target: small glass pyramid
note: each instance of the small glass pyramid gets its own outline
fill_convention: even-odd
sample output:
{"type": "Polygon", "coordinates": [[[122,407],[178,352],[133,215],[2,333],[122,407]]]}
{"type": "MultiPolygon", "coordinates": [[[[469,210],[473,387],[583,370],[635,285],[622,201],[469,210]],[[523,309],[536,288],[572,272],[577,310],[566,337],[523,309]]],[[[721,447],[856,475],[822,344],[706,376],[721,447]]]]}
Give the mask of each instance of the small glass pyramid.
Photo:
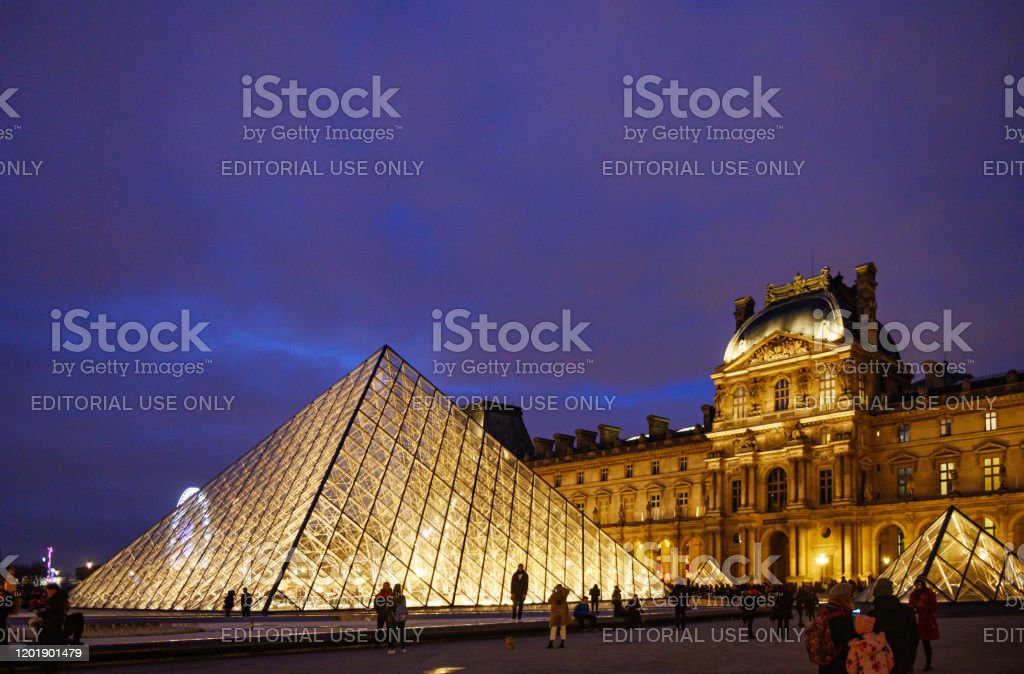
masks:
{"type": "Polygon", "coordinates": [[[227,591],[248,588],[254,596],[254,608],[270,610],[327,610],[369,606],[376,589],[385,581],[402,584],[410,606],[472,606],[510,603],[510,576],[521,562],[529,574],[528,602],[543,602],[556,583],[578,591],[595,584],[647,597],[665,592],[662,583],[620,545],[501,445],[386,345],[103,565],[71,593],[74,606],[96,608],[218,610],[227,591]]]}
{"type": "MultiPolygon", "coordinates": [[[[924,577],[937,593],[940,600],[951,601],[1004,601],[1010,598],[1024,599],[1024,565],[1014,552],[955,507],[951,506],[878,577],[891,579],[894,587],[894,595],[902,599],[909,595],[917,578],[924,577]]],[[[857,598],[864,601],[873,601],[876,580],[857,598]]]]}

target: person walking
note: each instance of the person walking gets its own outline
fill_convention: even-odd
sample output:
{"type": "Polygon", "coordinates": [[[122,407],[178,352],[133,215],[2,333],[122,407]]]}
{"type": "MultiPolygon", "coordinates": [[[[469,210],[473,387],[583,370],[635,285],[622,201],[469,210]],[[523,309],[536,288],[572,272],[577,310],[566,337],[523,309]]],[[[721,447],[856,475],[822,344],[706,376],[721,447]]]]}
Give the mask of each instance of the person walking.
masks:
{"type": "Polygon", "coordinates": [[[601,598],[601,591],[598,585],[595,583],[589,592],[590,602],[590,613],[597,614],[599,610],[599,602],[601,598]]]}
{"type": "Polygon", "coordinates": [[[224,612],[226,618],[230,618],[231,611],[233,610],[235,603],[235,592],[233,589],[228,591],[225,597],[223,605],[224,612]]]}
{"type": "Polygon", "coordinates": [[[910,606],[902,603],[894,595],[894,585],[887,577],[877,580],[874,589],[874,606],[868,615],[876,619],[874,631],[884,633],[894,656],[894,665],[891,674],[909,674],[918,643],[918,626],[914,611],[910,606]]]}
{"type": "Polygon", "coordinates": [[[510,592],[512,600],[513,614],[512,618],[516,621],[521,621],[522,617],[524,604],[527,597],[529,578],[523,564],[519,563],[517,570],[511,577],[510,592]]]}
{"type": "Polygon", "coordinates": [[[408,618],[408,612],[406,598],[402,591],[402,586],[396,583],[391,596],[391,605],[387,614],[387,623],[389,648],[388,654],[395,654],[395,642],[397,641],[402,653],[406,653],[405,625],[408,618]]]}
{"type": "Polygon", "coordinates": [[[567,601],[568,593],[568,589],[559,584],[555,586],[550,596],[548,601],[550,605],[549,620],[550,634],[547,649],[553,648],[553,644],[556,634],[559,634],[561,641],[558,648],[565,648],[566,632],[566,627],[570,620],[569,610],[567,601]]]}
{"type": "Polygon", "coordinates": [[[741,620],[747,631],[747,639],[754,639],[753,623],[760,604],[760,591],[755,588],[751,587],[742,594],[741,601],[741,620]]]}
{"type": "Polygon", "coordinates": [[[686,626],[686,614],[688,598],[688,587],[682,582],[674,584],[671,590],[670,597],[670,603],[674,606],[675,624],[676,630],[684,630],[686,626]]]}
{"type": "Polygon", "coordinates": [[[241,598],[241,609],[243,617],[251,617],[251,610],[253,602],[253,597],[247,588],[243,588],[241,598]]]}
{"type": "Polygon", "coordinates": [[[794,596],[792,588],[789,584],[783,584],[780,590],[775,597],[775,604],[772,611],[776,626],[777,632],[784,635],[788,633],[790,621],[792,617],[794,602],[794,596]]]}
{"type": "MultiPolygon", "coordinates": [[[[932,671],[932,648],[931,641],[939,639],[939,631],[936,617],[937,607],[937,595],[926,585],[926,579],[922,576],[915,579],[914,588],[909,597],[909,604],[917,614],[918,635],[924,651],[926,660],[923,671],[932,671]]],[[[916,657],[916,648],[915,657],[911,659],[911,668],[916,657]]]]}
{"type": "Polygon", "coordinates": [[[392,598],[392,590],[389,582],[384,582],[379,592],[374,596],[373,605],[376,615],[376,622],[377,626],[375,631],[376,645],[383,644],[387,622],[387,616],[393,605],[392,598]]]}

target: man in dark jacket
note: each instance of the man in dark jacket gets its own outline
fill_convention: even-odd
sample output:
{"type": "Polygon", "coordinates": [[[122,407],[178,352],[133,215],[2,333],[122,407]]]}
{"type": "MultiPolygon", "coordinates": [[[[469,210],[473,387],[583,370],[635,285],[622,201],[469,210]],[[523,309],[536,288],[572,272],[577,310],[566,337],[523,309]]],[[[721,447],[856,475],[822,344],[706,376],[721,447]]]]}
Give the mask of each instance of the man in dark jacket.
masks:
{"type": "Polygon", "coordinates": [[[909,605],[903,604],[893,595],[893,584],[888,578],[882,578],[877,581],[874,590],[874,609],[868,614],[876,619],[873,631],[885,634],[886,640],[893,652],[895,664],[891,674],[909,674],[918,643],[918,631],[915,613],[909,605]]]}
{"type": "Polygon", "coordinates": [[[683,631],[686,627],[686,612],[689,592],[684,580],[673,585],[670,595],[670,604],[674,607],[675,623],[675,628],[683,631]]]}
{"type": "Polygon", "coordinates": [[[519,564],[516,571],[512,576],[510,588],[513,608],[513,620],[520,621],[522,620],[523,609],[528,590],[528,576],[523,564],[519,564]]]}
{"type": "Polygon", "coordinates": [[[39,624],[40,630],[38,643],[48,645],[58,645],[64,643],[64,623],[67,612],[67,594],[55,583],[49,583],[45,590],[46,597],[45,604],[37,613],[40,620],[39,624]]]}
{"type": "Polygon", "coordinates": [[[819,674],[846,674],[846,660],[849,649],[849,641],[857,637],[852,616],[852,601],[853,589],[851,584],[847,582],[841,582],[834,585],[828,592],[828,603],[820,610],[825,612],[829,620],[829,628],[832,640],[837,649],[836,657],[827,665],[819,667],[819,674]]]}

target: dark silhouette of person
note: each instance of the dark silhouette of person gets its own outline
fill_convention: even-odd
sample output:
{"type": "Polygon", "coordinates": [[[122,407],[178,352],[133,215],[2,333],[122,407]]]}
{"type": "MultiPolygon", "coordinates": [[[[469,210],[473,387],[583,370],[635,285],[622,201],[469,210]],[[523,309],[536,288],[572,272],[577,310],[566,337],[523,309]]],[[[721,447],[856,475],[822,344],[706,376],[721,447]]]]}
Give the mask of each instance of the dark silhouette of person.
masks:
{"type": "Polygon", "coordinates": [[[513,614],[513,620],[522,621],[523,609],[528,590],[528,586],[529,578],[523,564],[519,564],[516,572],[512,575],[510,587],[510,593],[512,598],[513,614]]]}

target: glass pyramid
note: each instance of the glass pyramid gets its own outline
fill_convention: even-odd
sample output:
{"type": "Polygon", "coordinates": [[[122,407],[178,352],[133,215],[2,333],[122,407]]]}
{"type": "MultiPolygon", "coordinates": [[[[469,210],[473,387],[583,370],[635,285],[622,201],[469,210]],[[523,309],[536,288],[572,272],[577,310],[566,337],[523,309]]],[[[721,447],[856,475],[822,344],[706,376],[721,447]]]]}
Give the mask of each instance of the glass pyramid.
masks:
{"type": "Polygon", "coordinates": [[[691,586],[730,586],[734,584],[719,567],[713,558],[708,556],[701,560],[695,569],[689,574],[689,581],[691,586]]]}
{"type": "Polygon", "coordinates": [[[410,606],[472,606],[510,603],[510,574],[523,562],[530,576],[528,602],[543,602],[556,583],[579,590],[594,584],[648,597],[665,591],[661,583],[641,563],[501,445],[386,345],[185,501],[76,587],[71,598],[75,606],[96,608],[218,610],[228,589],[253,592],[255,608],[274,610],[325,610],[369,606],[375,589],[385,581],[402,584],[410,606]]]}
{"type": "MultiPolygon", "coordinates": [[[[955,507],[951,506],[878,577],[891,579],[894,587],[894,595],[902,599],[909,596],[916,578],[924,576],[942,601],[1004,601],[1010,598],[1024,599],[1024,565],[1014,552],[955,507]]],[[[875,580],[857,599],[873,601],[875,580]]]]}

